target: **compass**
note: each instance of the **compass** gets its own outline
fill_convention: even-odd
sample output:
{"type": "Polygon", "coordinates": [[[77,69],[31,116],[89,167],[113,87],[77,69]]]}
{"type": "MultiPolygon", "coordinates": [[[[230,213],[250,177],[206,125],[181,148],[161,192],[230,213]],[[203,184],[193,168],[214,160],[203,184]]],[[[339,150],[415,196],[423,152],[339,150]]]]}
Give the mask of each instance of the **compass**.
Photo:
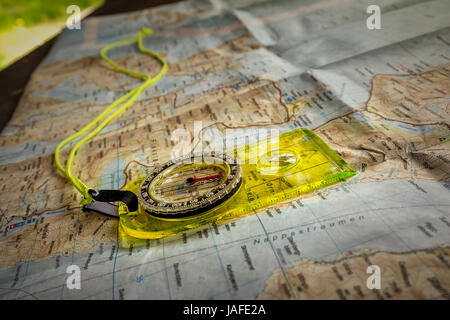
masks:
{"type": "Polygon", "coordinates": [[[213,153],[209,154],[196,154],[176,159],[168,162],[152,171],[144,180],[140,186],[138,194],[139,204],[149,215],[163,219],[174,219],[197,216],[223,203],[237,192],[242,182],[242,175],[241,168],[234,157],[224,154],[213,153]]]}

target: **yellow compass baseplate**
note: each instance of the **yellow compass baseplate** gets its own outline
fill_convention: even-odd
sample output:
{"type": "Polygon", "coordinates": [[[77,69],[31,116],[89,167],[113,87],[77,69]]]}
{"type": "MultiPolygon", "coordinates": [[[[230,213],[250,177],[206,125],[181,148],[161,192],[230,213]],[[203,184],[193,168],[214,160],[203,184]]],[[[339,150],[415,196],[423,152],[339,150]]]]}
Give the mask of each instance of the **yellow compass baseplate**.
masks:
{"type": "MultiPolygon", "coordinates": [[[[214,224],[218,225],[251,213],[258,213],[259,209],[275,205],[298,197],[344,180],[356,174],[355,170],[351,167],[313,132],[307,129],[297,129],[283,134],[277,137],[270,137],[271,141],[258,142],[234,149],[227,154],[236,158],[241,167],[242,183],[229,199],[215,207],[198,215],[177,219],[163,219],[155,217],[148,213],[140,205],[138,210],[134,212],[129,212],[126,206],[121,203],[119,207],[119,238],[122,246],[126,247],[135,246],[145,243],[145,239],[157,239],[179,235],[190,230],[209,224],[214,224]],[[271,150],[266,146],[277,146],[271,150]],[[275,144],[273,139],[277,139],[275,144]]],[[[141,177],[130,182],[122,189],[138,194],[141,186],[146,177],[141,177]]]]}

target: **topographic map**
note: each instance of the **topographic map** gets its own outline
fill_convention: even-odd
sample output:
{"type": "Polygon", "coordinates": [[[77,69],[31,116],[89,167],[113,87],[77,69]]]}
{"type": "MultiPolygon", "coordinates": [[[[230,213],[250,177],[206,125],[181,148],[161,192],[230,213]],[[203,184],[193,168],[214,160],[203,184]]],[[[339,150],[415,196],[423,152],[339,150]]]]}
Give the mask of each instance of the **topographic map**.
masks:
{"type": "MultiPolygon", "coordinates": [[[[368,1],[345,0],[299,1],[202,0],[185,2],[132,13],[84,19],[79,30],[64,30],[54,47],[32,76],[13,117],[0,135],[0,299],[405,299],[450,299],[450,30],[450,1],[390,0],[376,1],[381,9],[381,30],[369,30],[366,25],[368,1]],[[80,209],[81,196],[55,169],[52,152],[58,143],[84,126],[114,100],[138,85],[139,81],[111,69],[99,56],[100,49],[112,42],[135,37],[143,26],[153,29],[154,35],[144,38],[144,46],[161,54],[169,64],[168,73],[154,86],[148,88],[130,108],[77,153],[73,172],[92,188],[119,189],[145,168],[170,160],[171,132],[180,127],[194,133],[193,121],[203,121],[202,134],[274,127],[284,132],[301,127],[310,128],[359,172],[352,179],[306,196],[262,210],[226,224],[208,226],[180,238],[150,241],[141,247],[122,248],[117,240],[117,220],[80,209]],[[81,267],[81,290],[66,288],[67,268],[72,264],[81,267]],[[366,287],[368,265],[380,266],[382,288],[371,290],[366,287]]],[[[161,66],[131,45],[112,50],[111,57],[126,68],[156,74],[161,66]]]]}

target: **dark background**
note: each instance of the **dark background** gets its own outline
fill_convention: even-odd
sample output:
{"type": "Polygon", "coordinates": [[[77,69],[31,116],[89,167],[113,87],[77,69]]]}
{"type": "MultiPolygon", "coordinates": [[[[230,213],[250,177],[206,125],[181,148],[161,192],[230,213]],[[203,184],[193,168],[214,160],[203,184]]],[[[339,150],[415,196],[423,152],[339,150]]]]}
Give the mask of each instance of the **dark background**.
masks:
{"type": "MultiPolygon", "coordinates": [[[[35,69],[44,58],[54,43],[58,35],[40,47],[36,49],[0,72],[0,133],[11,117],[22,95],[30,76],[35,69]]],[[[134,11],[180,1],[181,0],[106,0],[103,6],[99,8],[88,16],[97,16],[134,11]]]]}

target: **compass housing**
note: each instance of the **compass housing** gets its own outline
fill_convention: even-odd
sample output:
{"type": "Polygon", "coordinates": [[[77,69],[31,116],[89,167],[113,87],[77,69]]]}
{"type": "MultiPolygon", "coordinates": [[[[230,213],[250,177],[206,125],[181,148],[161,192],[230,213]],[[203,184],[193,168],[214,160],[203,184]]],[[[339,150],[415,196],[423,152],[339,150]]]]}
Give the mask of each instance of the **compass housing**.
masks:
{"type": "Polygon", "coordinates": [[[195,154],[188,156],[178,158],[172,161],[167,162],[153,170],[144,180],[140,186],[138,194],[139,203],[146,213],[154,217],[166,220],[192,217],[198,215],[202,214],[214,208],[223,203],[238,191],[242,181],[242,172],[241,167],[235,158],[229,155],[213,152],[209,154],[195,154]],[[208,171],[218,171],[220,174],[208,177],[200,178],[196,178],[192,177],[192,172],[200,173],[208,171]],[[180,195],[181,200],[172,198],[167,195],[176,193],[180,195]],[[199,185],[203,187],[201,193],[197,188],[196,180],[199,185]],[[175,183],[167,183],[170,179],[174,180],[175,175],[177,179],[175,183]],[[169,187],[161,188],[164,184],[169,185],[169,187]]]}

